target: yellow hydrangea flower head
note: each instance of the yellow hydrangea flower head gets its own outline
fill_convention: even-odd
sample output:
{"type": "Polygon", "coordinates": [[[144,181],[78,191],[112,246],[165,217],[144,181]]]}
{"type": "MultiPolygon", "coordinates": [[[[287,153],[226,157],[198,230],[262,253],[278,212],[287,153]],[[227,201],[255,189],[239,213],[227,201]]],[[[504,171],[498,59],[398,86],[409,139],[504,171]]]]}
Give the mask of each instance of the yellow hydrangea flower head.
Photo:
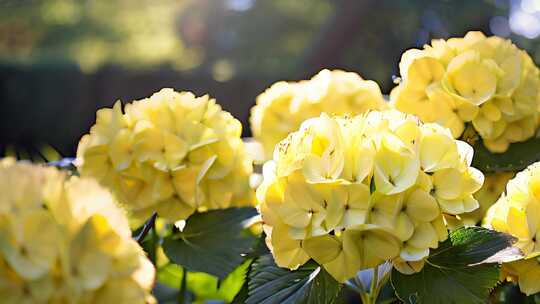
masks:
{"type": "Polygon", "coordinates": [[[69,177],[54,168],[48,168],[21,162],[1,161],[0,166],[0,249],[0,291],[3,303],[142,303],[155,303],[155,299],[149,294],[154,283],[155,269],[138,244],[133,240],[126,215],[115,203],[111,194],[92,179],[69,177]]]}
{"type": "Polygon", "coordinates": [[[126,105],[123,112],[120,101],[116,103],[112,109],[106,108],[98,111],[95,125],[91,128],[90,133],[82,137],[77,152],[77,166],[82,176],[94,177],[103,185],[110,188],[119,201],[127,208],[135,219],[145,219],[155,211],[163,218],[172,221],[185,219],[197,210],[201,211],[254,204],[254,194],[249,185],[249,177],[252,172],[252,161],[248,156],[241,138],[242,125],[229,113],[223,110],[215,101],[207,96],[197,97],[188,92],[176,92],[171,89],[163,89],[149,97],[126,105]]]}
{"type": "Polygon", "coordinates": [[[523,171],[519,172],[514,178],[509,181],[506,187],[506,191],[494,205],[489,209],[484,221],[484,225],[488,228],[507,233],[514,236],[518,239],[516,246],[521,249],[525,255],[525,259],[514,262],[503,264],[503,274],[506,279],[520,283],[519,284],[521,291],[529,295],[540,292],[540,286],[538,283],[540,279],[540,264],[536,257],[540,255],[540,161],[531,165],[523,171]]]}
{"type": "Polygon", "coordinates": [[[319,116],[323,112],[344,115],[349,114],[354,115],[363,113],[369,110],[380,110],[386,108],[386,104],[383,98],[380,88],[376,82],[362,79],[358,74],[339,70],[325,70],[321,71],[310,79],[298,82],[287,82],[281,81],[274,84],[264,92],[257,97],[256,104],[251,110],[250,123],[254,138],[262,144],[266,160],[271,158],[275,145],[290,133],[298,129],[301,123],[306,119],[319,116]]]}
{"type": "Polygon", "coordinates": [[[471,166],[472,148],[466,143],[454,139],[448,130],[436,124],[423,124],[416,117],[393,110],[384,112],[374,111],[353,117],[321,115],[307,120],[294,132],[276,146],[273,159],[263,166],[263,182],[256,191],[269,245],[278,266],[295,269],[312,258],[324,267],[333,277],[342,282],[353,276],[361,269],[374,267],[388,260],[414,262],[415,268],[420,268],[430,248],[437,248],[439,243],[448,237],[442,213],[461,214],[478,208],[478,203],[472,196],[483,184],[483,174],[471,166]]]}
{"type": "Polygon", "coordinates": [[[511,143],[524,141],[532,137],[539,124],[539,102],[540,84],[539,71],[528,54],[507,40],[495,36],[487,37],[480,32],[469,32],[462,38],[452,38],[448,40],[434,40],[422,49],[410,49],[403,54],[399,65],[401,81],[391,94],[391,102],[398,110],[416,115],[425,122],[435,122],[449,128],[455,138],[459,138],[468,124],[472,127],[490,151],[497,153],[504,152],[511,143]]]}

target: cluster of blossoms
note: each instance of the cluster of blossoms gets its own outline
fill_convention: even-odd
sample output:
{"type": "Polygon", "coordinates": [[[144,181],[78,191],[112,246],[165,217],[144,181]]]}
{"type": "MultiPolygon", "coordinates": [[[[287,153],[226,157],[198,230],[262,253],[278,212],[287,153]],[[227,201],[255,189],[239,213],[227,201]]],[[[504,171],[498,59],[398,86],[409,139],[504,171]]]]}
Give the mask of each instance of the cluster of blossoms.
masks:
{"type": "Polygon", "coordinates": [[[445,220],[450,230],[453,230],[465,226],[474,226],[481,225],[483,219],[488,210],[499,198],[504,191],[507,183],[516,174],[513,172],[497,172],[485,174],[484,182],[481,188],[474,194],[474,198],[479,202],[479,208],[471,212],[464,213],[456,216],[445,215],[445,220]]]}
{"type": "Polygon", "coordinates": [[[252,162],[246,153],[241,136],[242,127],[239,121],[206,96],[196,97],[190,92],[176,92],[171,89],[163,89],[150,97],[126,105],[123,114],[120,102],[116,103],[112,109],[102,109],[97,112],[96,124],[91,128],[90,132],[81,139],[77,153],[78,168],[82,176],[94,177],[103,185],[109,187],[117,198],[130,212],[135,219],[145,219],[156,210],[161,217],[171,221],[185,219],[194,212],[243,205],[252,205],[254,201],[254,192],[249,186],[249,177],[252,172],[252,162]]]}
{"type": "Polygon", "coordinates": [[[425,122],[435,122],[449,128],[455,138],[459,138],[468,124],[483,140],[484,144],[490,151],[498,153],[506,151],[510,143],[525,141],[533,136],[539,122],[539,99],[540,85],[539,70],[525,51],[519,49],[510,41],[495,37],[485,37],[481,32],[469,32],[465,37],[446,40],[433,40],[431,45],[426,45],[422,50],[412,49],[404,53],[399,66],[402,81],[391,93],[392,102],[398,110],[416,115],[425,122]]]}
{"type": "Polygon", "coordinates": [[[456,215],[472,211],[480,206],[473,196],[483,183],[483,174],[471,167],[472,149],[467,143],[453,139],[450,132],[436,124],[423,124],[414,117],[392,110],[380,112],[375,111],[353,117],[330,117],[325,114],[305,121],[297,132],[292,133],[277,145],[273,159],[265,164],[263,169],[264,181],[256,190],[269,246],[279,266],[294,269],[312,258],[324,267],[333,277],[342,282],[353,276],[361,269],[370,268],[393,259],[397,268],[405,273],[420,269],[431,248],[437,248],[440,241],[447,239],[447,230],[443,218],[443,213],[456,215]],[[414,265],[416,269],[407,269],[406,265],[414,265]]]}
{"type": "Polygon", "coordinates": [[[277,82],[256,98],[256,104],[251,111],[250,123],[254,138],[262,144],[266,160],[272,158],[272,153],[276,144],[283,139],[291,132],[297,130],[303,121],[310,118],[319,116],[323,112],[341,115],[351,115],[362,114],[369,110],[380,110],[387,108],[380,89],[376,82],[362,79],[357,73],[335,70],[323,70],[309,80],[297,82],[277,82]]]}
{"type": "Polygon", "coordinates": [[[5,159],[0,162],[0,268],[0,292],[3,303],[115,303],[119,304],[146,303],[156,303],[150,292],[154,282],[154,268],[137,243],[132,239],[127,217],[119,207],[115,205],[112,196],[94,180],[74,177],[70,178],[53,168],[47,168],[5,159]]]}
{"type": "Polygon", "coordinates": [[[540,261],[538,258],[540,251],[540,161],[531,165],[523,171],[518,173],[513,179],[509,181],[506,187],[506,191],[494,205],[489,209],[484,221],[484,225],[488,228],[507,233],[514,236],[518,239],[516,246],[521,249],[525,255],[525,259],[514,262],[503,264],[502,271],[502,277],[511,281],[519,282],[520,290],[529,295],[540,292],[540,261]]]}

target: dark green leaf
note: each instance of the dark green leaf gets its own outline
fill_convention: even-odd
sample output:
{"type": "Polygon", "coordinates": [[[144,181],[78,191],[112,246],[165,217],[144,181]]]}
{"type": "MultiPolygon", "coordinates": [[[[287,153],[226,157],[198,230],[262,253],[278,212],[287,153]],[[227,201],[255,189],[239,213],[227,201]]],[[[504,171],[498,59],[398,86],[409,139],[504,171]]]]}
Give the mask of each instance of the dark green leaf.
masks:
{"type": "Polygon", "coordinates": [[[245,303],[248,296],[248,290],[249,279],[248,274],[251,272],[252,268],[253,260],[248,260],[248,263],[244,279],[242,286],[238,292],[237,292],[232,301],[231,304],[243,304],[245,303]]]}
{"type": "MultiPolygon", "coordinates": [[[[254,245],[253,248],[248,256],[250,258],[255,259],[261,256],[265,255],[270,254],[270,252],[266,245],[265,241],[266,237],[265,233],[263,232],[258,239],[254,245]]],[[[247,275],[246,276],[244,282],[240,290],[233,299],[232,304],[244,304],[248,296],[248,289],[249,279],[247,275]]],[[[246,273],[250,273],[252,268],[253,260],[251,260],[247,268],[246,273]]]]}
{"type": "Polygon", "coordinates": [[[397,295],[401,300],[407,303],[457,303],[468,304],[485,303],[490,292],[496,285],[499,279],[499,265],[492,263],[509,260],[504,253],[509,252],[514,255],[516,251],[509,251],[515,239],[509,235],[479,227],[469,227],[459,229],[450,233],[450,237],[430,254],[422,271],[412,275],[405,275],[393,269],[391,280],[397,295]]]}
{"type": "Polygon", "coordinates": [[[392,286],[390,281],[387,281],[383,286],[380,291],[378,297],[376,301],[377,304],[384,304],[399,303],[399,302],[397,298],[393,287],[392,286]]]}
{"type": "MultiPolygon", "coordinates": [[[[498,253],[503,253],[516,254],[512,251],[506,250],[512,248],[511,246],[515,243],[516,239],[510,235],[480,227],[468,227],[458,229],[450,233],[449,239],[439,245],[439,247],[430,254],[429,260],[432,264],[449,267],[471,265],[481,263],[488,259],[492,262],[501,262],[510,260],[505,256],[498,253]],[[499,257],[500,260],[489,259],[492,257],[499,257]]],[[[515,259],[523,256],[513,257],[509,259],[515,259]]]]}
{"type": "Polygon", "coordinates": [[[342,285],[336,281],[321,267],[312,261],[307,263],[294,272],[277,266],[274,262],[272,255],[268,254],[262,256],[253,262],[251,271],[248,276],[248,297],[245,302],[247,304],[276,304],[280,303],[285,304],[309,304],[314,303],[321,304],[338,303],[340,292],[342,285]]]}
{"type": "Polygon", "coordinates": [[[392,282],[397,295],[403,302],[412,304],[418,303],[447,304],[445,303],[466,304],[486,303],[491,289],[497,284],[499,276],[499,270],[497,265],[489,264],[485,264],[469,267],[443,268],[426,264],[421,272],[411,275],[404,275],[394,269],[392,275],[392,282]]]}
{"type": "Polygon", "coordinates": [[[257,258],[263,255],[269,254],[270,252],[266,244],[266,234],[263,232],[258,238],[256,242],[254,243],[253,247],[250,251],[250,252],[248,256],[250,258],[257,258]]]}
{"type": "Polygon", "coordinates": [[[163,244],[164,252],[171,261],[184,267],[193,272],[203,272],[211,274],[219,278],[223,279],[244,261],[244,256],[250,252],[256,239],[253,235],[245,231],[246,226],[257,213],[254,208],[231,208],[222,210],[215,210],[203,213],[198,213],[189,217],[183,231],[172,235],[164,239],[163,244]]]}
{"type": "Polygon", "coordinates": [[[481,140],[477,141],[474,146],[474,156],[472,164],[474,167],[485,173],[491,172],[510,171],[520,171],[536,161],[540,160],[540,138],[535,137],[523,142],[511,144],[507,151],[503,153],[491,153],[483,144],[481,140]]]}

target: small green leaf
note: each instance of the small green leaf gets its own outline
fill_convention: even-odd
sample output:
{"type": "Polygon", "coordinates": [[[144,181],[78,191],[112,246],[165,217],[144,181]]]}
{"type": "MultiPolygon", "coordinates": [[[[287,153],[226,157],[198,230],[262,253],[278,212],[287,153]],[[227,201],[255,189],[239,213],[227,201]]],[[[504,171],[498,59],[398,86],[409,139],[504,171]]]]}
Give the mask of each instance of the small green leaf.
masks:
{"type": "Polygon", "coordinates": [[[485,173],[507,171],[521,171],[529,165],[539,160],[540,160],[540,138],[534,137],[524,142],[513,143],[509,146],[508,150],[503,153],[491,153],[483,144],[481,140],[477,141],[474,146],[474,157],[472,163],[473,166],[485,173]]]}
{"type": "MultiPolygon", "coordinates": [[[[189,272],[187,276],[187,288],[193,295],[197,301],[214,300],[219,300],[226,301],[227,303],[231,302],[236,295],[243,288],[248,268],[252,260],[248,260],[242,264],[227,276],[224,280],[220,281],[214,276],[201,272],[189,272]]],[[[178,292],[182,276],[182,268],[175,264],[169,264],[158,269],[158,282],[163,286],[174,289],[178,292]]]]}
{"type": "Polygon", "coordinates": [[[272,304],[276,303],[289,304],[322,304],[339,303],[339,297],[342,286],[334,279],[321,267],[312,261],[308,262],[297,270],[293,271],[283,268],[278,267],[274,261],[272,255],[268,254],[262,256],[253,262],[251,271],[248,276],[248,296],[245,302],[247,304],[272,304]]]}
{"type": "Polygon", "coordinates": [[[230,208],[222,210],[215,210],[202,213],[197,213],[189,217],[183,231],[165,238],[163,242],[164,252],[171,261],[184,267],[193,272],[203,272],[211,274],[219,278],[223,279],[244,261],[244,256],[250,252],[256,239],[253,235],[244,230],[249,223],[257,214],[255,208],[230,208]]]}
{"type": "Polygon", "coordinates": [[[423,269],[418,273],[410,275],[405,275],[394,269],[390,278],[398,297],[406,303],[432,303],[437,304],[452,303],[473,304],[486,302],[490,292],[496,285],[499,279],[499,265],[494,263],[508,260],[503,253],[508,252],[515,255],[515,251],[508,251],[516,239],[506,234],[479,227],[461,228],[450,233],[450,237],[430,254],[423,269]]]}

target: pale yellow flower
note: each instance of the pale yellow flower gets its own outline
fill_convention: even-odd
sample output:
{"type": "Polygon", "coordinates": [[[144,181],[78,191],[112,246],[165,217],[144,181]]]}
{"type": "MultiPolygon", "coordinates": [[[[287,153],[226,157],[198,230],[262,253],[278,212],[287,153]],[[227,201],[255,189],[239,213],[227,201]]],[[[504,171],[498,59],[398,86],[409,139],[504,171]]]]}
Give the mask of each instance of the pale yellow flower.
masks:
{"type": "Polygon", "coordinates": [[[188,92],[177,93],[171,89],[163,89],[150,97],[125,105],[124,114],[118,101],[112,109],[103,109],[98,111],[96,123],[90,130],[90,134],[84,135],[79,144],[77,155],[78,168],[82,176],[94,177],[103,185],[109,188],[117,198],[130,212],[134,219],[141,221],[157,211],[160,216],[171,221],[185,219],[197,210],[219,209],[253,204],[253,194],[249,184],[249,177],[252,172],[252,162],[248,156],[241,138],[241,124],[207,96],[197,97],[188,92]]]}
{"type": "Polygon", "coordinates": [[[0,285],[3,303],[156,303],[150,292],[154,282],[155,270],[138,244],[133,240],[126,215],[115,203],[111,194],[91,179],[69,177],[55,169],[20,163],[2,161],[0,165],[0,188],[3,194],[0,201],[0,285]]]}
{"type": "Polygon", "coordinates": [[[458,214],[473,210],[479,206],[472,196],[483,183],[483,174],[471,167],[472,149],[468,144],[454,139],[448,130],[434,124],[423,124],[415,117],[396,111],[373,112],[353,117],[330,116],[324,113],[303,123],[299,130],[290,134],[276,146],[273,159],[263,166],[263,181],[257,190],[257,198],[267,234],[267,242],[278,266],[295,269],[311,258],[324,267],[336,280],[343,282],[362,269],[374,267],[388,260],[396,259],[396,263],[411,262],[416,268],[421,267],[430,250],[446,239],[448,234],[443,217],[443,212],[458,214]]]}
{"type": "Polygon", "coordinates": [[[503,278],[517,282],[523,292],[529,295],[540,291],[538,284],[538,280],[540,272],[540,266],[536,258],[540,253],[540,163],[537,162],[520,172],[512,179],[507,183],[505,192],[494,205],[490,207],[484,220],[484,226],[507,233],[517,238],[516,246],[525,254],[525,258],[519,261],[503,264],[503,278]]]}
{"type": "Polygon", "coordinates": [[[510,281],[514,282],[518,284],[521,291],[527,295],[532,295],[540,292],[540,286],[538,283],[540,279],[540,261],[535,257],[531,258],[525,259],[509,263],[503,264],[501,271],[501,279],[510,281]]]}
{"type": "Polygon", "coordinates": [[[298,129],[303,121],[318,116],[323,112],[342,115],[354,115],[364,113],[370,110],[379,110],[387,108],[379,87],[376,82],[362,79],[358,74],[339,70],[322,70],[310,79],[298,82],[277,82],[257,97],[256,104],[251,110],[250,123],[254,138],[262,144],[266,160],[271,159],[275,145],[283,139],[290,133],[298,129]]]}
{"type": "Polygon", "coordinates": [[[506,151],[511,143],[524,141],[532,137],[539,124],[540,85],[539,70],[528,55],[507,40],[497,37],[485,37],[481,32],[468,32],[464,38],[453,38],[446,40],[434,40],[422,49],[413,49],[405,52],[399,65],[401,77],[400,83],[391,93],[392,104],[400,111],[417,115],[425,122],[434,122],[450,129],[454,138],[459,138],[465,129],[465,124],[470,124],[490,151],[497,153],[506,151]]]}

